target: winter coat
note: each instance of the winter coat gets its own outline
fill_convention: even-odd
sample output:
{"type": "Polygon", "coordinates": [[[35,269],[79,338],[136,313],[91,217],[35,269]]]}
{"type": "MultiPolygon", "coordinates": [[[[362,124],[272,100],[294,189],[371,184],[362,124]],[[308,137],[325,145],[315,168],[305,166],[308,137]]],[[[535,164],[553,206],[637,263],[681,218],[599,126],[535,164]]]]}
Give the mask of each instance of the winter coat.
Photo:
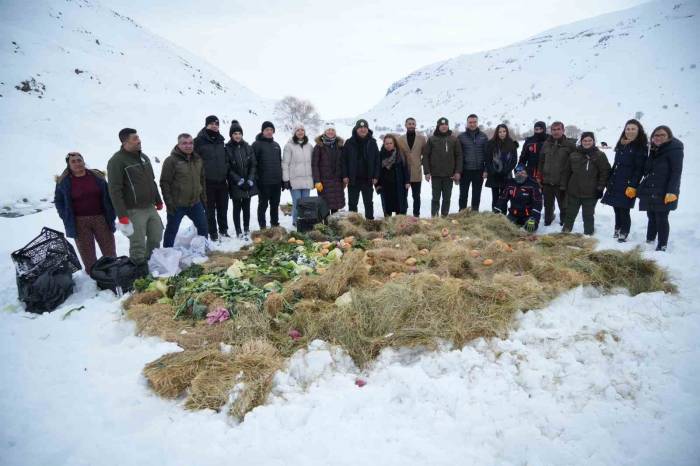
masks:
{"type": "Polygon", "coordinates": [[[160,184],[163,198],[168,211],[173,211],[179,207],[190,207],[199,202],[206,202],[204,167],[202,159],[195,151],[189,156],[183,153],[176,145],[163,163],[160,179],[160,184]]]}
{"type": "MultiPolygon", "coordinates": [[[[387,212],[396,212],[405,214],[408,208],[407,197],[408,191],[404,186],[410,182],[410,169],[407,161],[403,154],[399,150],[396,155],[396,160],[390,170],[381,165],[379,179],[377,184],[377,188],[382,200],[383,209],[387,212]]],[[[380,163],[392,155],[383,148],[380,152],[380,163]]]]}
{"type": "Polygon", "coordinates": [[[284,147],[282,161],[283,181],[289,181],[292,189],[312,189],[314,185],[312,171],[312,157],[313,149],[307,137],[305,135],[301,142],[297,142],[294,137],[288,141],[284,147]]]}
{"type": "Polygon", "coordinates": [[[108,189],[111,200],[118,217],[128,217],[127,209],[141,209],[163,203],[155,181],[153,169],[148,157],[143,152],[131,153],[122,148],[109,159],[107,170],[108,189]]]}
{"type": "Polygon", "coordinates": [[[539,156],[538,169],[542,176],[542,183],[548,185],[557,186],[561,185],[561,176],[565,163],[572,152],[576,150],[576,145],[574,140],[564,137],[560,140],[556,140],[550,135],[544,142],[539,156]]]}
{"type": "Polygon", "coordinates": [[[508,179],[512,178],[512,172],[516,165],[518,156],[517,151],[519,145],[517,141],[511,141],[504,143],[502,147],[496,141],[492,140],[487,143],[485,153],[485,163],[487,174],[486,187],[497,188],[502,188],[508,179]]]}
{"type": "Polygon", "coordinates": [[[610,170],[610,166],[605,154],[594,146],[589,149],[578,147],[574,152],[567,157],[561,176],[561,180],[560,188],[566,191],[567,195],[571,195],[580,198],[598,198],[602,193],[607,183],[610,170]]]}
{"type": "Polygon", "coordinates": [[[630,199],[625,194],[627,187],[637,188],[643,174],[647,156],[647,148],[629,144],[624,145],[618,144],[615,151],[615,158],[604,195],[601,202],[614,207],[633,209],[635,202],[635,198],[630,199]]]}
{"type": "Polygon", "coordinates": [[[400,151],[405,155],[410,169],[410,183],[422,182],[422,154],[427,143],[427,138],[422,134],[416,131],[414,143],[412,148],[409,147],[407,136],[406,133],[398,138],[398,143],[400,151]]]}
{"type": "Polygon", "coordinates": [[[323,189],[319,195],[324,199],[331,210],[339,210],[345,206],[344,187],[342,181],[342,170],[341,163],[344,141],[341,137],[336,137],[335,145],[331,146],[324,144],[321,135],[315,139],[315,145],[312,155],[312,171],[314,184],[321,182],[323,185],[323,189]]]}
{"type": "MultiPolygon", "coordinates": [[[[66,168],[61,175],[56,178],[56,182],[54,202],[57,211],[64,224],[66,236],[70,238],[76,238],[77,233],[72,203],[71,190],[72,185],[70,171],[66,168]]],[[[92,169],[87,169],[86,176],[94,176],[101,193],[101,201],[104,217],[108,227],[114,233],[116,214],[110,196],[107,182],[104,173],[98,170],[92,169]]]]}
{"type": "Polygon", "coordinates": [[[213,137],[208,134],[205,127],[198,134],[194,141],[194,150],[201,158],[203,162],[206,181],[213,184],[220,184],[226,180],[227,167],[227,163],[224,145],[224,138],[221,134],[217,134],[213,137]]]}
{"type": "Polygon", "coordinates": [[[259,185],[281,185],[283,176],[282,171],[282,152],[278,143],[272,139],[265,138],[260,132],[256,137],[255,141],[252,145],[256,160],[257,179],[259,185]]]}
{"type": "Polygon", "coordinates": [[[462,148],[457,138],[453,135],[450,129],[444,135],[436,129],[433,135],[429,138],[425,148],[423,159],[423,167],[425,175],[430,175],[434,177],[451,177],[458,173],[462,173],[462,148]]]}
{"type": "Polygon", "coordinates": [[[371,184],[372,180],[379,178],[379,151],[376,140],[373,136],[373,132],[370,129],[366,138],[359,138],[356,129],[353,129],[352,136],[345,143],[342,150],[342,155],[341,172],[342,178],[349,178],[349,185],[366,184],[371,184]],[[364,151],[360,150],[364,144],[364,151]]]}
{"type": "Polygon", "coordinates": [[[541,177],[541,173],[538,167],[541,150],[545,141],[549,136],[544,132],[539,134],[535,134],[527,138],[524,143],[518,164],[525,164],[528,175],[540,181],[541,177]]]}
{"type": "Polygon", "coordinates": [[[485,147],[488,141],[487,135],[478,129],[475,132],[467,131],[461,133],[458,138],[460,143],[463,160],[463,170],[476,170],[485,171],[485,147]]]}
{"type": "Polygon", "coordinates": [[[522,218],[534,218],[538,224],[541,216],[542,204],[542,193],[540,185],[534,178],[528,177],[524,183],[519,184],[513,179],[507,179],[504,187],[501,192],[497,205],[496,210],[502,213],[508,212],[511,216],[522,218]],[[510,208],[507,207],[510,201],[510,208]]]}
{"type": "Polygon", "coordinates": [[[668,211],[675,210],[678,204],[677,200],[668,204],[664,204],[665,195],[670,193],[679,196],[684,154],[683,142],[673,137],[671,140],[650,151],[650,154],[646,161],[643,179],[639,185],[638,194],[640,201],[640,211],[668,211]]]}
{"type": "Polygon", "coordinates": [[[243,140],[238,144],[231,140],[225,146],[228,166],[227,175],[229,194],[233,200],[240,200],[249,198],[258,194],[258,188],[256,180],[256,158],[253,149],[247,142],[243,140]],[[254,182],[252,188],[248,182],[249,180],[254,182]],[[239,185],[240,180],[244,180],[244,185],[239,185]]]}

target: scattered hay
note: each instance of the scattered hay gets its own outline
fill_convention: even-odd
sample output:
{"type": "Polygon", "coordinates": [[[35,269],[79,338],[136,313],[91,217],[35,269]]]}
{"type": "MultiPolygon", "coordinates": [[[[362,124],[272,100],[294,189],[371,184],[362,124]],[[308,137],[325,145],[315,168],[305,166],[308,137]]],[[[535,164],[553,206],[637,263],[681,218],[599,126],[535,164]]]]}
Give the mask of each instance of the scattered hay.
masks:
{"type": "Polygon", "coordinates": [[[164,295],[159,291],[146,291],[138,293],[132,295],[125,304],[125,307],[129,307],[133,305],[143,304],[147,305],[151,305],[156,303],[164,295]]]}
{"type": "Polygon", "coordinates": [[[152,389],[161,396],[167,398],[177,398],[182,394],[196,376],[204,370],[226,363],[229,358],[217,349],[207,348],[208,349],[193,350],[167,354],[150,363],[145,366],[143,373],[152,389]]]}
{"type": "Polygon", "coordinates": [[[280,240],[284,239],[287,234],[287,230],[280,226],[276,226],[278,227],[273,227],[262,230],[256,231],[251,234],[251,237],[254,241],[259,238],[262,240],[280,241],[280,240]]]}
{"type": "MultiPolygon", "coordinates": [[[[528,235],[501,215],[474,213],[468,210],[450,216],[428,220],[399,216],[381,221],[368,221],[358,214],[330,217],[329,224],[317,227],[318,238],[333,240],[353,235],[362,248],[345,251],[343,257],[319,274],[304,275],[285,283],[280,293],[270,293],[263,304],[237,303],[232,319],[212,326],[201,321],[173,320],[173,306],[157,303],[156,293],[137,293],[126,302],[127,316],[136,322],[137,334],[157,336],[180,345],[186,350],[150,363],[143,372],[156,392],[172,399],[190,390],[185,405],[190,409],[221,409],[233,398],[229,413],[240,420],[253,408],[265,402],[275,371],[280,369],[284,359],[316,338],[343,347],[360,367],[366,366],[386,347],[413,347],[436,348],[440,341],[449,341],[458,348],[474,338],[506,335],[516,312],[542,307],[563,292],[578,286],[592,285],[606,292],[623,287],[633,294],[650,291],[676,292],[665,271],[642,257],[641,251],[595,251],[595,240],[580,235],[562,234],[543,236],[528,235]],[[219,352],[221,342],[233,346],[231,355],[219,352]]],[[[217,253],[204,266],[206,270],[221,270],[250,251],[233,254],[217,253]]],[[[289,235],[280,227],[253,234],[260,239],[286,241],[289,235]]],[[[198,299],[210,308],[223,304],[214,296],[202,295],[198,299]]],[[[257,277],[267,283],[272,278],[257,277]]]]}
{"type": "Polygon", "coordinates": [[[229,252],[213,251],[208,254],[208,260],[202,264],[205,273],[214,273],[228,269],[236,260],[244,260],[250,255],[250,251],[246,250],[242,250],[234,252],[229,252]]]}

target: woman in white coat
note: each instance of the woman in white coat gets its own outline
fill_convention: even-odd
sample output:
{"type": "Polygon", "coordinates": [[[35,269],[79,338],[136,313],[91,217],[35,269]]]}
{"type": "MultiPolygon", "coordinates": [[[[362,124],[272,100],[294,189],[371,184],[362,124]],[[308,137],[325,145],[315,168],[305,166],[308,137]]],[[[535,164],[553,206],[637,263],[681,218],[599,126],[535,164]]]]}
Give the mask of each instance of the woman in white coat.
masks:
{"type": "Polygon", "coordinates": [[[297,213],[297,205],[299,200],[308,197],[313,186],[312,163],[312,157],[313,149],[307,136],[303,125],[298,123],[294,128],[294,132],[292,138],[284,145],[282,161],[283,179],[284,187],[290,190],[293,203],[292,218],[293,216],[293,223],[296,227],[297,213]]]}

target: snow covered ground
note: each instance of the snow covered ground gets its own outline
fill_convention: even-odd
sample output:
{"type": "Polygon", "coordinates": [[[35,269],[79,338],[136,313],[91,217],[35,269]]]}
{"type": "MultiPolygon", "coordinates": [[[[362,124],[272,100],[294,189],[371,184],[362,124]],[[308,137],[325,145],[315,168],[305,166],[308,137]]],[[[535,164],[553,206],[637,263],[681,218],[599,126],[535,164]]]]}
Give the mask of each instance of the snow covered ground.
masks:
{"type": "MultiPolygon", "coordinates": [[[[519,315],[509,338],[474,341],[465,347],[433,353],[388,350],[366,373],[360,373],[346,356],[318,341],[296,354],[277,376],[272,397],[237,426],[223,413],[185,411],[180,402],[163,400],[149,390],[140,372],[145,364],[178,347],[158,339],[134,337],[134,325],[123,317],[119,301],[108,291],[100,292],[82,272],[77,273],[78,291],[54,313],[37,316],[19,311],[9,253],[27,242],[43,225],[62,228],[54,209],[16,219],[0,219],[3,236],[0,263],[0,465],[104,465],[143,464],[184,465],[247,464],[281,465],[362,464],[482,464],[515,465],[563,464],[696,465],[700,459],[700,339],[700,271],[696,266],[699,234],[698,208],[682,189],[680,210],[671,215],[672,229],[669,253],[644,253],[669,268],[681,292],[677,297],[655,292],[631,297],[623,293],[601,297],[594,289],[579,288],[562,296],[546,308],[519,315]],[[359,376],[368,382],[362,389],[354,384],[359,376]],[[63,318],[69,310],[81,305],[86,307],[63,318]]],[[[631,242],[622,246],[612,240],[611,208],[598,206],[596,220],[600,248],[631,248],[644,241],[643,215],[634,212],[631,242]]],[[[233,250],[241,245],[233,239],[217,247],[233,250]]],[[[429,211],[428,189],[423,190],[423,215],[429,211]]],[[[118,235],[118,251],[126,253],[127,241],[118,235]]],[[[698,169],[690,150],[688,173],[698,169]]],[[[490,193],[485,192],[481,202],[488,205],[490,193]]],[[[291,217],[282,217],[283,225],[288,226],[291,217]]]]}

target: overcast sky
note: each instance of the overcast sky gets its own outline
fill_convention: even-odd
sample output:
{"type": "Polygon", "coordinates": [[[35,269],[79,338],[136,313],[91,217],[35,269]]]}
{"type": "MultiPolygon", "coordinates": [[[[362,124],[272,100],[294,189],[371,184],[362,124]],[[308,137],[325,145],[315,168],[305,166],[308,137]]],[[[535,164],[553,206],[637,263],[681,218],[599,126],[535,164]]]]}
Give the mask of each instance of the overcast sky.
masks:
{"type": "Polygon", "coordinates": [[[324,118],[351,117],[369,109],[382,98],[391,84],[422,66],[462,54],[500,47],[529,37],[552,27],[645,3],[641,0],[544,0],[414,1],[357,0],[349,2],[330,0],[302,0],[287,2],[281,0],[223,1],[214,2],[183,0],[102,0],[103,4],[131,17],[143,26],[209,61],[261,96],[277,99],[289,94],[311,100],[324,118]]]}

